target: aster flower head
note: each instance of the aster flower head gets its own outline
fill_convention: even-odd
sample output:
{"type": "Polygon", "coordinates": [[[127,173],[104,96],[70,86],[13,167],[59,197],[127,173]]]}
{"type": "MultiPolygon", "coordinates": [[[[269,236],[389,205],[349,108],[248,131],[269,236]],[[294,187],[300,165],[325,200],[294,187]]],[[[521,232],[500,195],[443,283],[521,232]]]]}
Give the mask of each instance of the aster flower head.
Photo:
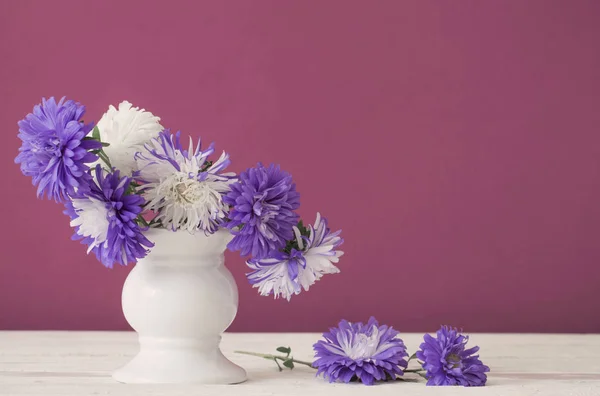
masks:
{"type": "Polygon", "coordinates": [[[285,247],[286,241],[294,238],[293,227],[298,222],[298,215],[294,212],[299,206],[299,195],[293,182],[291,175],[273,164],[265,168],[260,162],[256,167],[250,168],[239,175],[239,182],[232,185],[231,190],[224,198],[224,202],[232,207],[229,216],[227,226],[235,236],[228,246],[230,250],[240,251],[242,256],[251,255],[255,259],[262,259],[285,247]]]}
{"type": "Polygon", "coordinates": [[[416,354],[426,372],[426,376],[428,380],[427,385],[440,386],[450,385],[473,386],[484,386],[488,377],[484,374],[489,371],[489,367],[484,365],[480,360],[478,355],[473,355],[479,350],[478,346],[465,350],[469,337],[461,334],[455,329],[444,325],[436,332],[436,338],[426,333],[424,340],[416,354]]]}
{"type": "Polygon", "coordinates": [[[258,289],[261,295],[269,295],[273,294],[275,298],[281,296],[289,301],[294,294],[298,294],[303,290],[308,291],[310,287],[325,274],[339,273],[339,269],[334,265],[344,253],[336,249],[344,242],[340,235],[341,231],[331,232],[327,224],[327,220],[317,213],[315,223],[305,228],[301,221],[293,227],[294,239],[288,242],[285,249],[273,253],[270,257],[262,259],[251,259],[246,263],[253,271],[247,275],[249,282],[258,289]]]}
{"type": "Polygon", "coordinates": [[[109,144],[104,150],[112,166],[119,170],[123,176],[131,176],[137,169],[135,158],[136,152],[141,151],[144,145],[157,136],[164,129],[159,122],[160,118],[145,110],[134,106],[129,101],[122,101],[117,108],[110,105],[108,110],[97,123],[101,141],[109,144]]]}
{"type": "Polygon", "coordinates": [[[88,245],[88,254],[91,250],[106,267],[111,268],[116,263],[124,266],[146,256],[148,249],[154,245],[143,235],[142,230],[135,221],[141,212],[144,201],[142,197],[133,193],[130,188],[131,178],[127,177],[120,177],[120,173],[117,169],[112,173],[105,174],[103,169],[98,164],[95,169],[95,180],[90,181],[90,187],[87,193],[79,193],[73,197],[72,201],[67,201],[65,213],[71,217],[71,226],[75,228],[74,240],[81,240],[82,244],[88,245]]]}
{"type": "Polygon", "coordinates": [[[209,156],[215,152],[212,143],[206,150],[202,150],[200,140],[195,148],[190,137],[189,149],[185,150],[180,142],[180,131],[173,135],[168,130],[160,133],[158,137],[147,143],[142,151],[136,154],[136,159],[139,170],[136,174],[136,180],[142,184],[140,190],[148,203],[147,209],[152,210],[158,213],[154,221],[160,221],[165,228],[174,230],[183,229],[193,233],[199,229],[207,233],[214,233],[225,220],[229,208],[224,202],[223,195],[230,191],[230,186],[235,180],[235,174],[222,172],[230,163],[229,157],[224,151],[216,162],[208,161],[209,156]]]}
{"type": "Polygon", "coordinates": [[[35,106],[32,113],[28,114],[24,119],[18,122],[19,130],[19,137],[22,141],[20,152],[14,161],[20,164],[21,172],[27,176],[31,176],[33,184],[37,186],[37,196],[43,198],[45,194],[49,198],[59,202],[67,200],[69,195],[74,194],[76,190],[84,190],[87,185],[86,181],[90,179],[88,163],[94,162],[99,158],[91,152],[102,147],[100,142],[85,138],[92,128],[92,124],[84,125],[81,118],[85,112],[85,106],[71,100],[65,100],[64,96],[58,103],[52,97],[48,99],[42,99],[42,103],[35,106]]]}
{"type": "Polygon", "coordinates": [[[403,341],[396,336],[400,333],[391,327],[380,325],[372,316],[367,323],[353,323],[343,320],[335,327],[323,334],[324,339],[314,344],[315,358],[313,366],[318,369],[317,375],[321,374],[331,382],[339,381],[347,383],[356,380],[360,381],[366,385],[370,385],[379,380],[393,380],[404,374],[402,368],[406,368],[408,363],[406,359],[408,355],[403,341]]]}

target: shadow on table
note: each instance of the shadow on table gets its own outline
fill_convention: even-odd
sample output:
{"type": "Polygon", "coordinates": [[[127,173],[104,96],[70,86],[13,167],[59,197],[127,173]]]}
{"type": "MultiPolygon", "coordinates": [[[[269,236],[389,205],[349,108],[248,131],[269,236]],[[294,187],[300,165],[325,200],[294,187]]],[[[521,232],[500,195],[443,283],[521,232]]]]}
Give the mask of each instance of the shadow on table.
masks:
{"type": "Polygon", "coordinates": [[[68,372],[34,371],[3,371],[5,372],[0,372],[0,376],[9,377],[82,377],[110,377],[106,373],[80,372],[68,372]]]}
{"type": "Polygon", "coordinates": [[[497,372],[490,374],[495,378],[519,379],[546,380],[600,380],[600,373],[527,373],[517,372],[513,373],[509,372],[497,372]]]}

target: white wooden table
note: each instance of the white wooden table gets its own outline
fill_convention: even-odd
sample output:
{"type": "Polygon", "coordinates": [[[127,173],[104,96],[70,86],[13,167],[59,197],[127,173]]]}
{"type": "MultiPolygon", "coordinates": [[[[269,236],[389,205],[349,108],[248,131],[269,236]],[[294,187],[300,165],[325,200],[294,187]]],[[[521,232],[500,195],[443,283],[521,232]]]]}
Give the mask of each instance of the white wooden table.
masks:
{"type": "MultiPolygon", "coordinates": [[[[438,387],[425,387],[424,381],[415,376],[415,382],[398,381],[369,387],[359,384],[330,384],[320,378],[315,378],[313,369],[301,366],[291,371],[278,372],[274,363],[263,359],[232,353],[239,349],[268,353],[282,345],[291,346],[296,358],[303,360],[312,360],[312,344],[321,336],[307,333],[290,334],[224,334],[222,349],[231,360],[247,369],[249,380],[244,384],[227,386],[215,385],[127,385],[114,382],[110,376],[111,371],[123,365],[136,351],[136,334],[127,332],[0,332],[0,395],[121,395],[126,396],[145,395],[202,396],[255,395],[310,396],[329,395],[498,395],[541,396],[600,395],[600,335],[506,335],[477,334],[471,335],[471,341],[481,347],[480,355],[485,364],[491,367],[487,386],[482,388],[438,387]]],[[[422,334],[403,334],[403,338],[411,353],[418,347],[422,334]]]]}

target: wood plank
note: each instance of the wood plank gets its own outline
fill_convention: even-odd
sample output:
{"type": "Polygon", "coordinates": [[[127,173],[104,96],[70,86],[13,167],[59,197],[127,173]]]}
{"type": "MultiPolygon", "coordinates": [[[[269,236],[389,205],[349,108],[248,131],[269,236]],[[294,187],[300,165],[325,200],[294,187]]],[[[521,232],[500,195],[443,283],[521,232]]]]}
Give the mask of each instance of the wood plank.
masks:
{"type": "MultiPolygon", "coordinates": [[[[225,386],[219,385],[127,385],[116,383],[110,376],[111,372],[125,363],[137,351],[136,334],[131,332],[0,332],[0,395],[122,395],[126,396],[147,395],[200,395],[204,396],[257,395],[317,396],[334,394],[355,395],[377,394],[382,395],[423,395],[428,394],[463,395],[466,390],[470,395],[570,395],[583,396],[600,395],[600,335],[498,334],[471,334],[471,342],[481,347],[481,359],[492,368],[487,387],[474,389],[452,388],[426,388],[422,379],[412,376],[413,382],[396,382],[369,387],[359,384],[330,384],[320,378],[315,378],[313,369],[301,366],[291,371],[278,372],[274,363],[262,359],[233,353],[237,349],[270,353],[280,345],[291,346],[295,356],[303,360],[312,360],[312,344],[320,338],[319,334],[298,333],[272,334],[226,333],[223,338],[222,349],[230,359],[248,370],[249,381],[240,385],[225,386]]],[[[420,334],[402,334],[403,338],[411,353],[417,348],[422,338],[420,334]]]]}

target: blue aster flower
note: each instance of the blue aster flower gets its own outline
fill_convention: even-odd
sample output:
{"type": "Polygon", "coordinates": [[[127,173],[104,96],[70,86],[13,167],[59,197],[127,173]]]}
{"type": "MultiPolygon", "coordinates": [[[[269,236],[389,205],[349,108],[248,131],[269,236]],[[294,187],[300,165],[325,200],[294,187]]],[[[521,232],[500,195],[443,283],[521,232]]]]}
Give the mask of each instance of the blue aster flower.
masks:
{"type": "Polygon", "coordinates": [[[239,181],[231,185],[231,190],[222,200],[232,207],[229,214],[229,221],[226,226],[232,231],[234,237],[228,246],[230,250],[241,251],[241,255],[245,256],[250,254],[255,259],[266,258],[271,254],[284,248],[287,241],[292,239],[294,235],[293,226],[297,224],[298,216],[294,211],[299,207],[299,195],[290,175],[273,164],[265,168],[260,162],[256,167],[250,168],[239,175],[239,181]]]}
{"type": "Polygon", "coordinates": [[[22,141],[20,152],[14,161],[20,164],[21,172],[27,176],[31,176],[33,184],[37,186],[37,196],[43,198],[45,194],[50,199],[60,202],[67,200],[69,195],[74,194],[76,190],[84,190],[91,177],[88,172],[89,168],[88,163],[92,163],[98,160],[98,156],[90,151],[102,148],[101,142],[85,138],[92,128],[92,124],[84,125],[81,119],[85,111],[84,106],[71,100],[65,100],[64,96],[58,103],[52,96],[49,100],[42,99],[42,103],[34,107],[33,111],[18,123],[19,129],[19,137],[22,141]]]}
{"type": "Polygon", "coordinates": [[[101,166],[97,165],[95,169],[95,181],[90,181],[87,193],[78,192],[71,201],[67,201],[65,213],[71,217],[71,226],[75,228],[74,240],[81,240],[82,244],[88,245],[88,252],[93,251],[100,262],[110,269],[116,263],[124,266],[146,256],[148,249],[154,245],[144,235],[140,227],[135,220],[142,211],[144,199],[131,191],[130,184],[132,179],[128,177],[121,177],[116,169],[113,173],[105,174],[101,166]]]}
{"type": "Polygon", "coordinates": [[[321,374],[331,382],[340,381],[346,383],[357,380],[366,385],[371,385],[377,380],[394,380],[399,376],[403,375],[403,368],[407,367],[407,358],[406,348],[402,340],[396,336],[400,333],[391,327],[380,325],[372,316],[367,323],[351,323],[345,320],[341,321],[338,326],[323,334],[325,340],[321,340],[314,344],[315,359],[313,366],[318,369],[317,375],[321,374]]]}
{"type": "Polygon", "coordinates": [[[478,355],[474,355],[479,349],[478,345],[469,349],[465,349],[469,337],[461,334],[455,329],[444,325],[436,334],[436,338],[426,333],[424,340],[416,354],[426,372],[427,385],[432,386],[458,385],[467,386],[481,386],[485,385],[487,378],[486,374],[490,369],[481,362],[478,355]]]}
{"type": "Polygon", "coordinates": [[[287,244],[286,249],[272,253],[268,258],[248,260],[247,264],[253,271],[247,275],[249,282],[258,289],[260,294],[264,296],[273,294],[275,298],[281,296],[289,301],[292,295],[300,293],[303,288],[307,292],[311,286],[324,275],[338,273],[339,269],[334,265],[344,253],[336,249],[344,242],[340,235],[341,231],[331,232],[328,226],[327,220],[318,213],[314,224],[304,228],[301,222],[293,228],[295,239],[287,244]]]}

